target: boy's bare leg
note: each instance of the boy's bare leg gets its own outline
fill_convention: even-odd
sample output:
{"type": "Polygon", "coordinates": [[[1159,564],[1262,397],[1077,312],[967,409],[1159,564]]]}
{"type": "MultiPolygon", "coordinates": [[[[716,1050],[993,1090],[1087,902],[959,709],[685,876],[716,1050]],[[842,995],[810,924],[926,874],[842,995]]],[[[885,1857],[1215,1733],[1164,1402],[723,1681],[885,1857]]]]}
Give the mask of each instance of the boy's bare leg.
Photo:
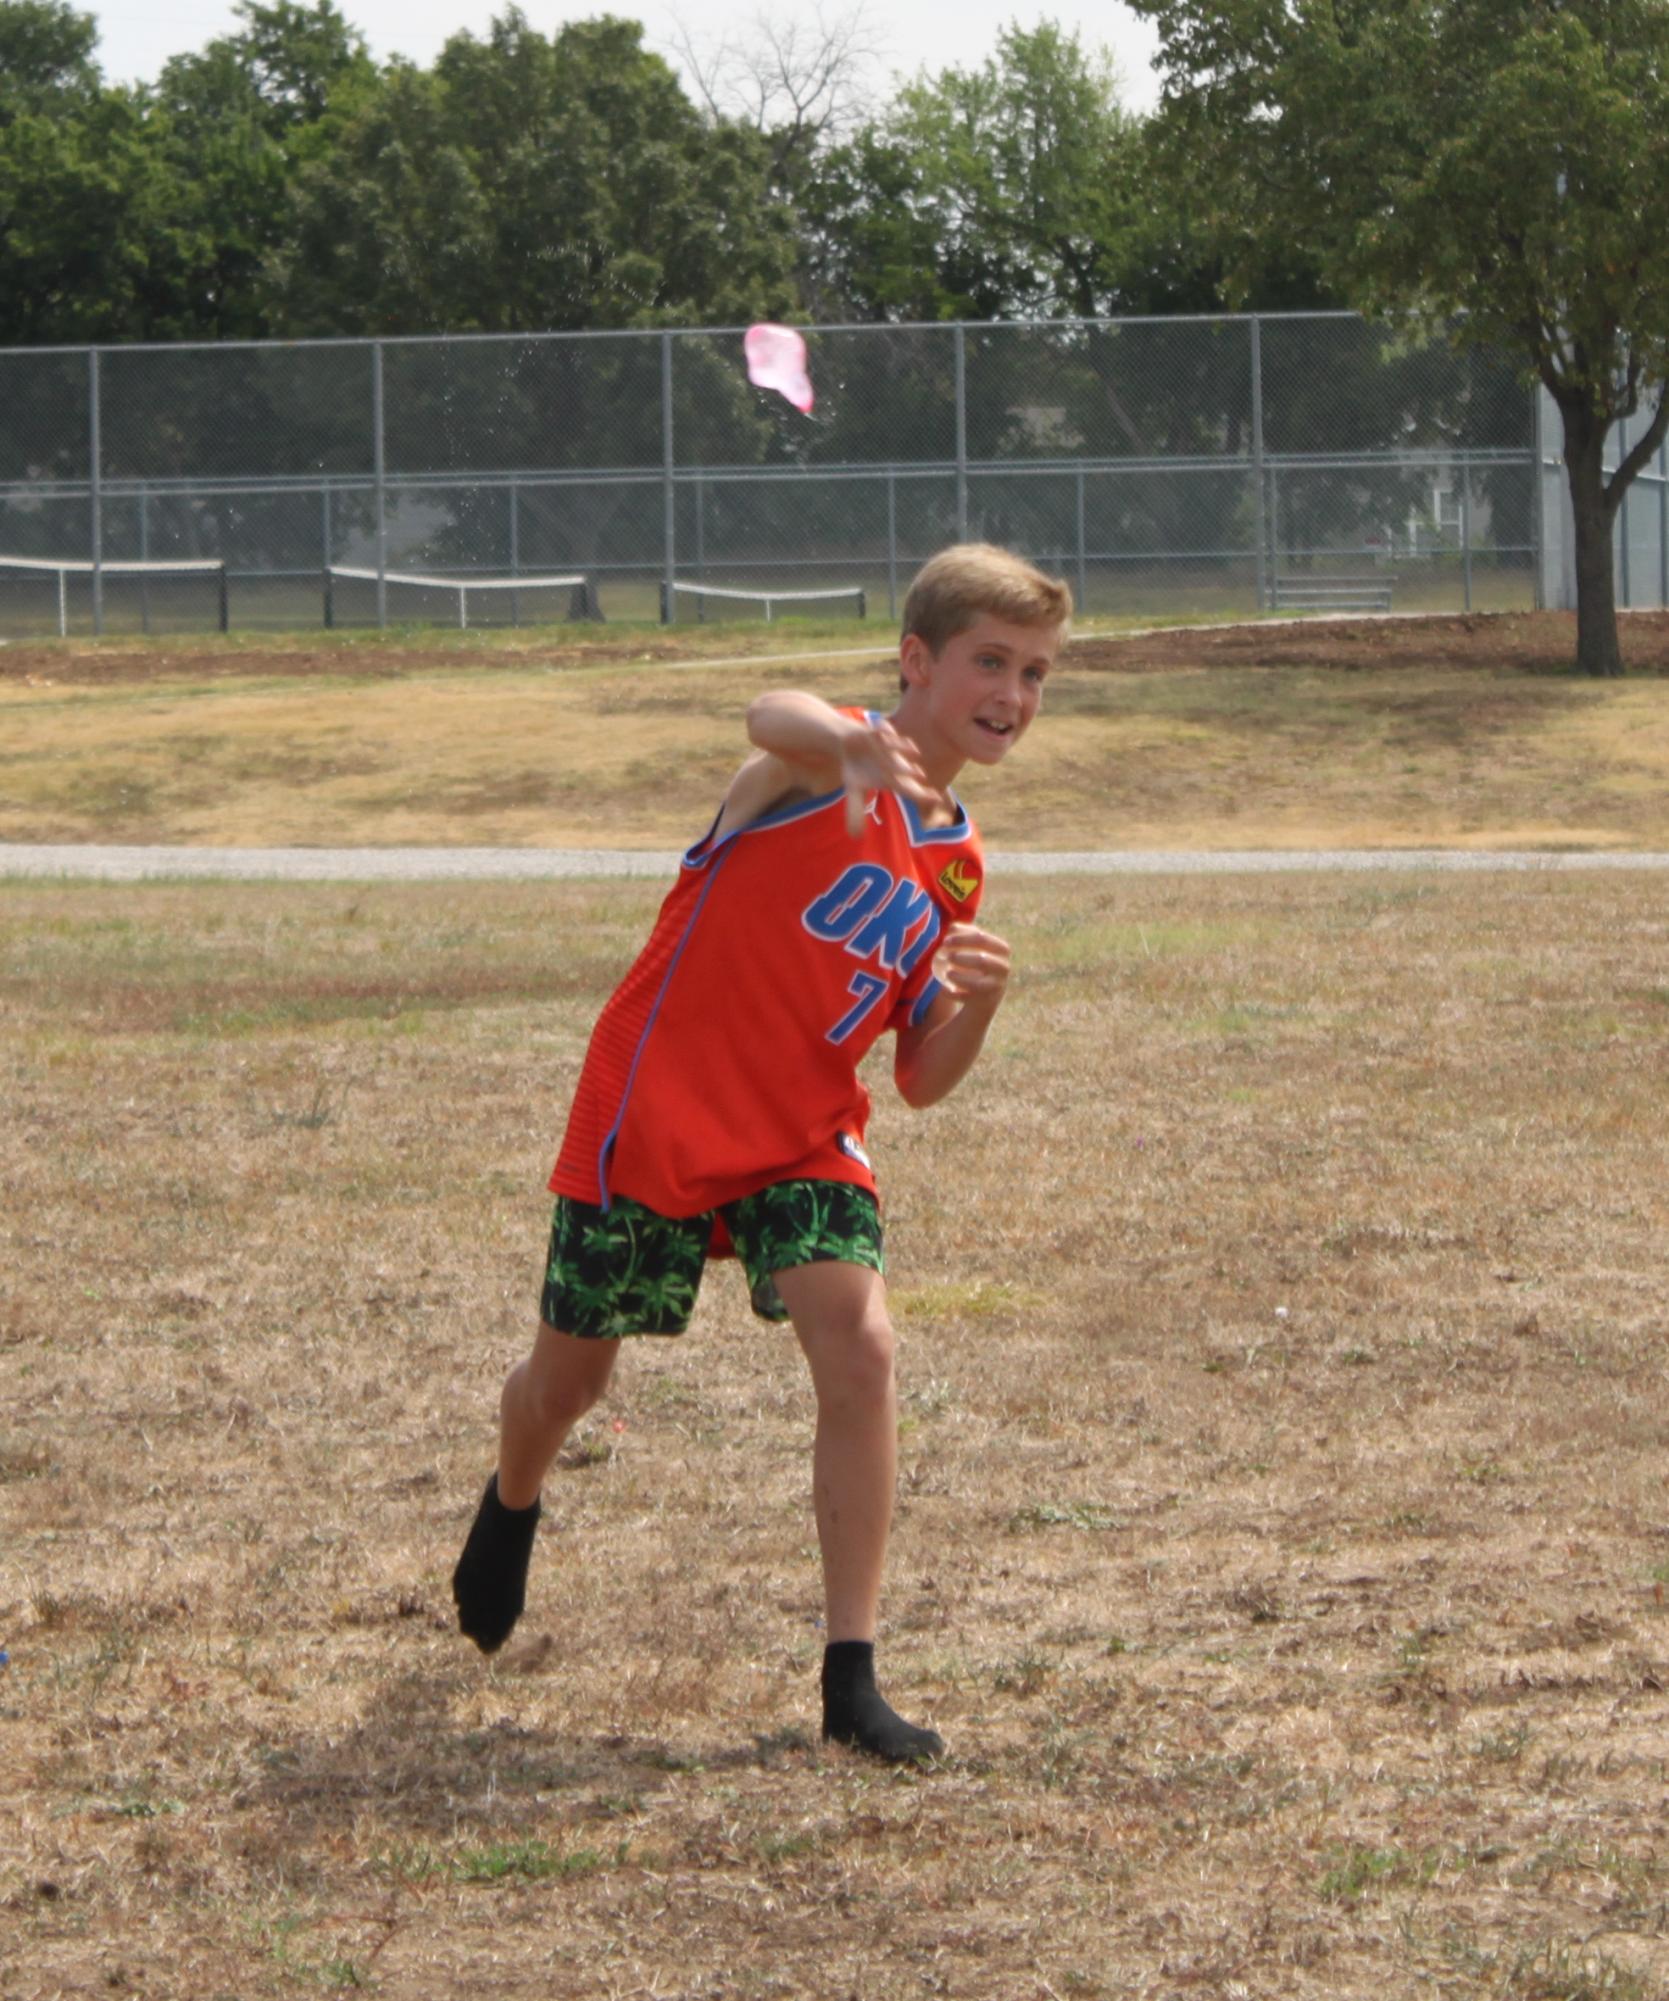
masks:
{"type": "Polygon", "coordinates": [[[620,1345],[619,1340],[583,1338],[561,1333],[541,1321],[530,1356],[510,1371],[501,1396],[501,1433],[497,1477],[499,1499],[507,1509],[524,1509],[538,1501],[545,1474],[573,1425],[595,1405],[609,1384],[620,1345]]]}
{"type": "Polygon", "coordinates": [[[619,1342],[571,1337],[541,1323],[530,1356],[509,1373],[501,1398],[501,1433],[498,1466],[487,1487],[452,1579],[461,1630],[487,1652],[495,1651],[508,1637],[524,1607],[527,1570],[540,1511],[539,1497],[544,1476],[571,1427],[600,1398],[612,1374],[619,1342]]]}
{"type": "Polygon", "coordinates": [[[937,1734],[905,1723],[881,1697],[875,1683],[873,1659],[881,1582],[893,1506],[896,1465],[896,1401],[892,1332],[881,1275],[864,1266],[826,1260],[778,1272],[776,1282],[811,1370],[818,1405],[814,1458],[814,1502],[825,1582],[827,1648],[823,1667],[824,1735],[896,1761],[928,1759],[944,1750],[937,1734]]]}

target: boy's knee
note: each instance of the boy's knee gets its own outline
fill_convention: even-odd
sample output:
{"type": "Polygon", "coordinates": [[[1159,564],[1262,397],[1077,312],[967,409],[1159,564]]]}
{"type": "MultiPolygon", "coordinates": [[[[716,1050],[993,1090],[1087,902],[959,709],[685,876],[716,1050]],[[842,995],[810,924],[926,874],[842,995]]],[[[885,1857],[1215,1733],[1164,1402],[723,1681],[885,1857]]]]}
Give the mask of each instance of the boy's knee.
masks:
{"type": "Polygon", "coordinates": [[[509,1375],[505,1388],[505,1400],[519,1402],[525,1415],[544,1429],[566,1429],[592,1409],[607,1387],[617,1348],[617,1342],[585,1341],[541,1327],[533,1353],[509,1375]]]}
{"type": "Polygon", "coordinates": [[[829,1344],[823,1373],[826,1393],[847,1401],[872,1405],[890,1399],[894,1391],[895,1341],[891,1322],[883,1308],[867,1312],[829,1344]]]}

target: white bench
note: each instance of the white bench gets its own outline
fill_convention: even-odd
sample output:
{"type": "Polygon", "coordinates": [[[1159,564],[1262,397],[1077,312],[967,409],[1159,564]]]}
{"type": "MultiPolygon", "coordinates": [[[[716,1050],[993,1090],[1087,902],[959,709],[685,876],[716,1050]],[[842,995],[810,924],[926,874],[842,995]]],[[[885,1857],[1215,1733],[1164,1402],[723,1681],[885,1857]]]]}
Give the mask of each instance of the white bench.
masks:
{"type": "Polygon", "coordinates": [[[1274,610],[1389,611],[1392,607],[1393,586],[1390,580],[1380,577],[1350,577],[1331,575],[1320,577],[1278,577],[1273,582],[1272,601],[1274,610]]]}

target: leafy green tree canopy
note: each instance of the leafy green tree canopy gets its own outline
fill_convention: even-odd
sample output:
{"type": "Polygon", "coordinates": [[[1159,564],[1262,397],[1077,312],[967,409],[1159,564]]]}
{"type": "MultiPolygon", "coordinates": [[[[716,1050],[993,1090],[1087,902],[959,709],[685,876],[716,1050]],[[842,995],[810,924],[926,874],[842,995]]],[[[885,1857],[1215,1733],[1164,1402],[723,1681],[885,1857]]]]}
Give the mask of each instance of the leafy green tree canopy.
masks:
{"type": "Polygon", "coordinates": [[[101,83],[94,55],[97,38],[96,23],[59,0],[7,0],[0,7],[0,123],[28,110],[62,107],[66,100],[89,98],[97,94],[101,83]]]}
{"type": "Polygon", "coordinates": [[[282,251],[290,221],[290,190],[303,163],[329,148],[328,112],[343,110],[374,85],[376,72],[362,38],[328,0],[304,7],[293,0],[240,0],[238,29],[166,64],[147,100],[148,136],[174,184],[173,212],[183,251],[154,304],[153,332],[251,338],[277,331],[264,285],[267,264],[282,251]]]}
{"type": "Polygon", "coordinates": [[[1412,314],[1450,325],[1460,343],[1508,347],[1560,408],[1577,546],[1579,662],[1592,673],[1620,673],[1612,577],[1611,526],[1623,492],[1662,441],[1669,414],[1663,400],[1669,342],[1669,7],[1662,0],[1132,0],[1159,27],[1166,78],[1162,118],[1172,154],[1218,189],[1216,222],[1243,267],[1274,230],[1307,244],[1352,303],[1374,314],[1412,314]],[[1653,416],[1612,476],[1601,468],[1611,426],[1646,408],[1653,416]]]}
{"type": "Polygon", "coordinates": [[[201,50],[173,58],[163,67],[152,101],[182,131],[194,136],[233,129],[253,131],[276,143],[286,142],[323,119],[327,111],[375,80],[375,69],[364,41],[329,0],[314,0],[312,7],[285,0],[264,6],[259,0],[242,0],[234,10],[241,24],[235,32],[209,41],[201,50]]]}
{"type": "Polygon", "coordinates": [[[274,309],[290,332],[570,329],[651,324],[681,318],[737,318],[789,307],[791,219],[767,188],[765,141],[757,132],[699,115],[666,62],[643,48],[640,24],[605,16],[569,24],[546,38],[513,6],[482,36],[453,36],[430,72],[395,63],[339,124],[329,151],[298,176],[289,248],[273,266],[274,309]]]}
{"type": "Polygon", "coordinates": [[[143,106],[133,93],[105,87],[95,60],[95,22],[54,0],[0,0],[0,343],[21,344],[118,336],[143,329],[151,253],[166,252],[172,233],[165,177],[146,142],[143,106]]]}
{"type": "Polygon", "coordinates": [[[1120,105],[1113,70],[1057,26],[1046,21],[1034,29],[1005,28],[993,56],[976,68],[952,68],[905,86],[886,113],[828,152],[804,197],[812,240],[808,287],[813,311],[843,310],[868,318],[933,319],[1089,315],[1105,310],[1114,286],[1117,253],[1135,210],[1138,124],[1120,105]]]}

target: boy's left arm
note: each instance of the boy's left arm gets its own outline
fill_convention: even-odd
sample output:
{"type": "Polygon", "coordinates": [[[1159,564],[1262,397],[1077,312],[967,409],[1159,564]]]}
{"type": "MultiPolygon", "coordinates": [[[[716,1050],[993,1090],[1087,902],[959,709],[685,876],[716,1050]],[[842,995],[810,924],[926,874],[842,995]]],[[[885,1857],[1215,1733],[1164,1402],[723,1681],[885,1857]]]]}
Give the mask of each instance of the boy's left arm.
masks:
{"type": "Polygon", "coordinates": [[[944,988],[920,1023],[898,1030],[893,1074],[900,1094],[913,1108],[922,1109],[939,1101],[955,1089],[975,1063],[1004,994],[1011,964],[1010,948],[1004,940],[972,924],[951,926],[935,956],[935,971],[944,988]]]}

